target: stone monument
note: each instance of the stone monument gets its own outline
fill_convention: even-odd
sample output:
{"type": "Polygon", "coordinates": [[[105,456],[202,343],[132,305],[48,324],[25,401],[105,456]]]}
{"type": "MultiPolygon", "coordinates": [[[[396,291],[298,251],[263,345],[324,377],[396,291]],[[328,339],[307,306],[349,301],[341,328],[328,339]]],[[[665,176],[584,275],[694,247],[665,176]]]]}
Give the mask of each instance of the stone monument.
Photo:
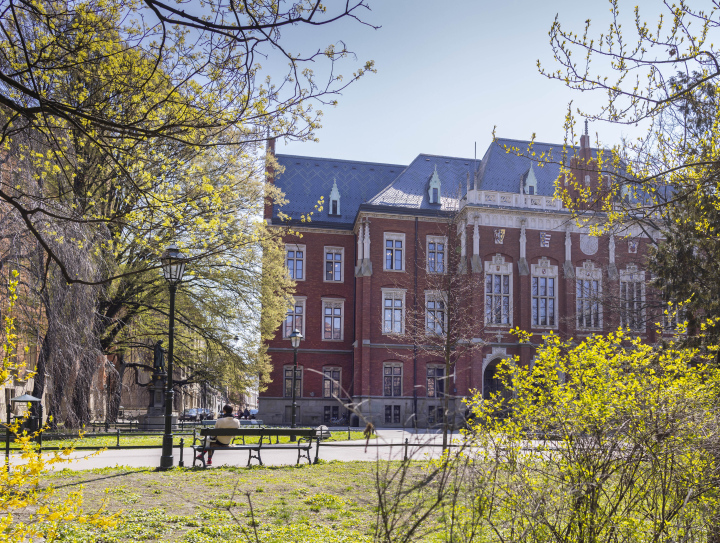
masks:
{"type": "MultiPolygon", "coordinates": [[[[139,416],[140,428],[144,430],[163,430],[165,422],[165,403],[167,376],[164,363],[165,351],[162,347],[162,341],[158,341],[154,347],[153,370],[150,383],[148,383],[149,399],[149,403],[147,413],[139,416]]],[[[177,415],[173,414],[172,419],[172,428],[177,429],[177,415]]]]}

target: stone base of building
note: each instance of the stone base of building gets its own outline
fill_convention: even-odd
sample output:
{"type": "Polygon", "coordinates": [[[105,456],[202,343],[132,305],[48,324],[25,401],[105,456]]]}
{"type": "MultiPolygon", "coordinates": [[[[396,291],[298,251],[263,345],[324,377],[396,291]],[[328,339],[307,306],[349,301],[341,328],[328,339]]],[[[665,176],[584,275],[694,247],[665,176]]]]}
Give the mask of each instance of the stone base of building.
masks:
{"type": "MultiPolygon", "coordinates": [[[[379,397],[375,396],[365,397],[359,396],[353,399],[360,425],[364,426],[368,421],[377,427],[402,428],[440,429],[443,425],[443,401],[439,398],[417,398],[417,412],[415,412],[415,402],[412,397],[379,397]]],[[[448,415],[452,427],[456,429],[461,428],[464,423],[464,405],[459,398],[449,400],[448,415]]]]}
{"type": "MultiPolygon", "coordinates": [[[[347,422],[348,413],[343,404],[336,400],[319,398],[302,398],[296,400],[297,407],[296,412],[296,424],[304,426],[333,425],[332,419],[344,418],[347,422]]],[[[292,417],[292,403],[290,399],[284,398],[260,397],[258,401],[258,413],[256,417],[269,425],[290,425],[292,417]]]]}
{"type": "MultiPolygon", "coordinates": [[[[338,417],[349,417],[350,425],[363,427],[370,421],[375,427],[438,429],[442,428],[443,403],[441,399],[417,398],[417,414],[414,413],[413,397],[358,397],[353,398],[354,410],[349,412],[337,401],[319,398],[305,398],[297,399],[296,424],[304,426],[332,425],[331,419],[338,417]]],[[[290,425],[292,416],[292,402],[285,398],[260,397],[258,419],[269,425],[290,425]]],[[[465,406],[459,398],[449,402],[449,417],[454,428],[460,428],[464,423],[464,414],[465,406]]]]}
{"type": "MultiPolygon", "coordinates": [[[[140,430],[164,430],[165,426],[165,417],[161,415],[153,415],[146,414],[138,416],[140,430]]],[[[178,419],[177,415],[173,415],[171,419],[171,428],[175,431],[178,427],[177,423],[178,419]]]]}

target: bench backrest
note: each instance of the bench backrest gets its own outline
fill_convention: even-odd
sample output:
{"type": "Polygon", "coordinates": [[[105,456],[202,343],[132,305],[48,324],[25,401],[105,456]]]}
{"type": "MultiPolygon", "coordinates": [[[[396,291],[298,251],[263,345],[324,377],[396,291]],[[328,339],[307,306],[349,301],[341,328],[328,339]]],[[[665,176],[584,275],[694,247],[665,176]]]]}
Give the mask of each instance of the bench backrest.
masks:
{"type": "Polygon", "coordinates": [[[200,430],[200,436],[228,436],[247,437],[260,436],[283,437],[287,436],[310,437],[316,437],[317,433],[315,429],[300,429],[278,428],[241,428],[237,429],[231,428],[204,428],[200,430]]]}

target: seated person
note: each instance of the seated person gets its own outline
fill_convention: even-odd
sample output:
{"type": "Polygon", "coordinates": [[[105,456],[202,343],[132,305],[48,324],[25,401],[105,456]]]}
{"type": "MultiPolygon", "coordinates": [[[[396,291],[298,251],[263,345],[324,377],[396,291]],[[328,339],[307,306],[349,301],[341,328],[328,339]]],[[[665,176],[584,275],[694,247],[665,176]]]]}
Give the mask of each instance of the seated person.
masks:
{"type": "MultiPolygon", "coordinates": [[[[233,417],[233,408],[230,404],[223,407],[223,414],[215,423],[215,428],[219,429],[224,428],[231,428],[235,429],[240,428],[240,422],[233,417]]],[[[205,443],[205,447],[229,446],[231,444],[233,437],[231,436],[215,436],[217,437],[212,437],[205,443]]],[[[206,451],[208,454],[207,465],[212,465],[213,450],[204,449],[198,454],[197,459],[202,461],[206,451]]]]}

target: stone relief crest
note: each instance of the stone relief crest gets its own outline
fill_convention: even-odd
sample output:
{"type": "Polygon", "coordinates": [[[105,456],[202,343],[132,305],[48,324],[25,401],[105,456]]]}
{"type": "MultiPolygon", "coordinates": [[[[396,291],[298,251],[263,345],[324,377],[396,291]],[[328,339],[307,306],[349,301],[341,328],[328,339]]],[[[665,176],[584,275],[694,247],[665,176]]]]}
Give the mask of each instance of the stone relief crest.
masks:
{"type": "Polygon", "coordinates": [[[580,239],[580,248],[582,252],[586,255],[593,255],[597,253],[598,249],[598,237],[585,234],[581,234],[580,239]]]}
{"type": "Polygon", "coordinates": [[[495,228],[494,233],[495,244],[503,244],[505,235],[505,229],[496,229],[495,228]]]}
{"type": "Polygon", "coordinates": [[[540,246],[544,248],[548,248],[550,244],[551,234],[548,232],[540,232],[540,246]]]}
{"type": "Polygon", "coordinates": [[[631,253],[637,253],[638,246],[638,242],[635,240],[629,240],[628,243],[628,252],[631,253]]]}

